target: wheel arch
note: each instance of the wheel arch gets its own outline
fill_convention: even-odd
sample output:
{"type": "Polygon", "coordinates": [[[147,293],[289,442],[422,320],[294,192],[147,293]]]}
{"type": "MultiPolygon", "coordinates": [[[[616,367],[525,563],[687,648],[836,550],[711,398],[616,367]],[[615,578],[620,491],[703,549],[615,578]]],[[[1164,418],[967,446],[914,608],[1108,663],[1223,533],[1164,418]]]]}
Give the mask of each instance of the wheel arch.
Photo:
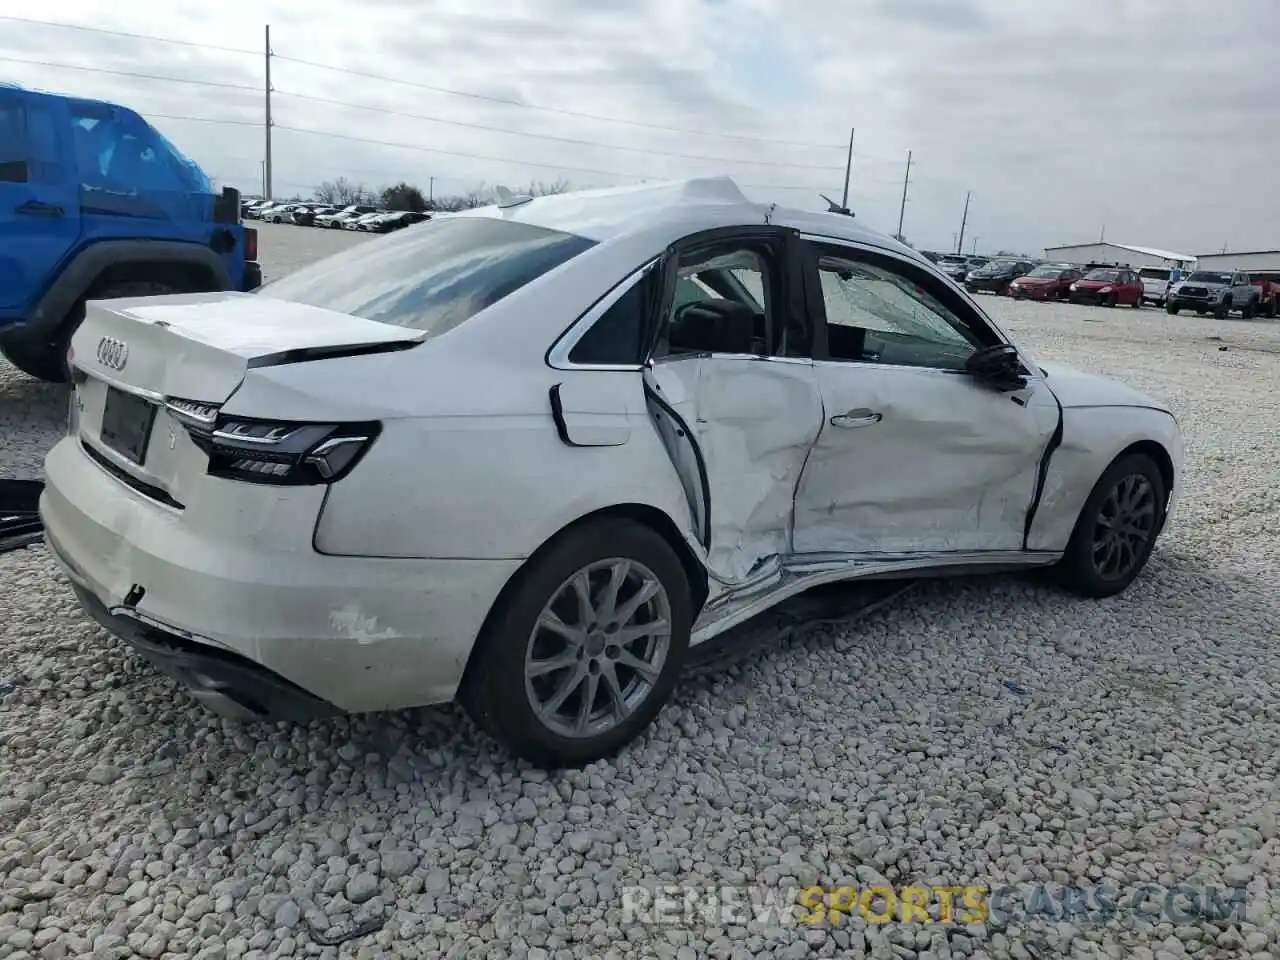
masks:
{"type": "Polygon", "coordinates": [[[1164,487],[1166,501],[1173,493],[1177,479],[1173,458],[1163,445],[1152,439],[1145,439],[1131,444],[1119,452],[1107,465],[1107,469],[1122,458],[1131,455],[1144,455],[1152,459],[1158,467],[1164,487]]]}
{"type": "Polygon", "coordinates": [[[1082,509],[1098,480],[1115,462],[1128,455],[1141,454],[1153,459],[1165,485],[1166,513],[1171,512],[1180,487],[1179,478],[1183,455],[1181,439],[1175,419],[1167,412],[1153,408],[1111,407],[1118,417],[1101,420],[1097,417],[1097,409],[1065,407],[1064,412],[1064,441],[1051,457],[1044,491],[1027,539],[1027,549],[1056,551],[1065,549],[1082,509]]]}
{"type": "Polygon", "coordinates": [[[460,691],[466,689],[477,655],[481,637],[485,636],[492,621],[526,572],[565,535],[586,525],[606,519],[630,520],[655,532],[672,548],[688,578],[693,603],[692,608],[694,620],[708,597],[709,579],[705,568],[673,519],[663,511],[651,505],[637,502],[616,504],[593,510],[564,525],[540,544],[508,579],[493,601],[485,617],[467,660],[459,687],[460,691]]]}
{"type": "Polygon", "coordinates": [[[56,331],[86,297],[92,297],[95,290],[105,290],[109,284],[139,280],[164,281],[161,274],[175,280],[180,275],[195,278],[209,289],[231,289],[232,283],[227,267],[211,247],[188,241],[136,240],[101,240],[84,247],[62,266],[23,327],[25,333],[38,337],[48,337],[56,331]]]}

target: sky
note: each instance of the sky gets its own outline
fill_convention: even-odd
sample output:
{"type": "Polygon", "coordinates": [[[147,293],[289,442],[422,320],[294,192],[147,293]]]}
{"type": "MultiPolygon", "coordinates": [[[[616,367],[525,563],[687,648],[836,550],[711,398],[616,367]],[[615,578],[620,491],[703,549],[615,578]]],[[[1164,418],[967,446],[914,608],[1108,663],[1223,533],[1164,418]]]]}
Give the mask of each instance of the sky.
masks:
{"type": "Polygon", "coordinates": [[[908,150],[912,158],[902,232],[917,248],[953,251],[968,190],[972,192],[964,250],[1039,252],[1047,245],[1107,239],[1189,253],[1280,248],[1280,67],[1275,0],[1233,0],[1215,5],[1176,0],[506,0],[255,0],[110,5],[91,0],[45,0],[37,5],[0,4],[0,80],[122,103],[141,112],[219,182],[260,193],[264,142],[264,25],[271,24],[274,194],[308,196],[316,184],[342,176],[373,188],[406,180],[440,195],[496,184],[520,190],[534,181],[584,187],[730,174],[752,198],[814,210],[841,196],[850,128],[856,131],[849,205],[862,221],[889,234],[897,231],[908,150]],[[181,41],[173,43],[14,20],[19,17],[181,41]]]}

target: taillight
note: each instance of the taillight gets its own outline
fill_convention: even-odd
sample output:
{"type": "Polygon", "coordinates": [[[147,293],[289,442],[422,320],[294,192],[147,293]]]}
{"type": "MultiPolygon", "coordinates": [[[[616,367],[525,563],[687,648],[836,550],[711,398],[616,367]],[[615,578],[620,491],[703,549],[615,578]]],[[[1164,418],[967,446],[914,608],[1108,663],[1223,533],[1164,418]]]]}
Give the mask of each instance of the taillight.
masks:
{"type": "Polygon", "coordinates": [[[170,397],[166,402],[166,410],[183,425],[192,439],[209,457],[208,471],[210,475],[239,481],[279,485],[310,485],[334,483],[349,473],[379,434],[381,425],[375,422],[332,424],[271,421],[222,415],[215,405],[170,397]]]}
{"type": "Polygon", "coordinates": [[[256,229],[246,227],[244,230],[244,244],[245,252],[244,256],[246,261],[256,261],[258,258],[258,234],[256,229]]]}

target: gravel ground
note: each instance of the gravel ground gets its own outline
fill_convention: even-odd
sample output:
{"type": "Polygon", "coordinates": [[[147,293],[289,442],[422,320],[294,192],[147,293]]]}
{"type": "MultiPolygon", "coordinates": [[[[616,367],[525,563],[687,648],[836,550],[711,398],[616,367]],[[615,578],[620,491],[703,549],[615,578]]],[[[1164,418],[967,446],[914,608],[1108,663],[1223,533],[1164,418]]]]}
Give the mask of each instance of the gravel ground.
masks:
{"type": "MultiPolygon", "coordinates": [[[[1280,551],[1276,551],[1280,323],[1171,319],[1160,313],[988,301],[993,312],[1042,356],[1120,378],[1172,402],[1184,426],[1189,457],[1185,497],[1146,574],[1125,595],[1102,603],[1072,599],[1023,576],[933,583],[852,626],[827,626],[687,680],[652,732],[615,762],[551,777],[508,761],[451,708],[290,726],[237,727],[214,719],[82,616],[41,546],[1,557],[0,692],[0,957],[560,957],[920,957],[1280,958],[1280,898],[1271,899],[1280,874],[1280,551]],[[623,891],[641,884],[747,885],[862,884],[887,882],[1114,884],[1122,904],[1141,884],[1248,886],[1246,920],[1040,919],[966,926],[869,925],[859,917],[829,929],[771,923],[638,924],[623,913],[623,891]],[[385,927],[340,947],[318,945],[311,933],[385,916],[385,927]]],[[[0,367],[0,475],[34,475],[63,418],[64,394],[0,367]]],[[[355,238],[290,227],[262,228],[269,276],[355,238]]]]}

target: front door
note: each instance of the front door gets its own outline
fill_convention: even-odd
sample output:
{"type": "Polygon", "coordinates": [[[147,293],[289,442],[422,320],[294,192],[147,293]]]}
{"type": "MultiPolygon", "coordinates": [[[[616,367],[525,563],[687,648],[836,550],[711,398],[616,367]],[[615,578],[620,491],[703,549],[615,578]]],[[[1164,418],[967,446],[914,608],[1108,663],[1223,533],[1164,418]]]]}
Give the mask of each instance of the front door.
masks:
{"type": "Polygon", "coordinates": [[[653,415],[689,496],[694,523],[705,540],[711,574],[724,585],[738,585],[769,574],[790,554],[795,487],[822,422],[822,407],[811,361],[800,282],[787,268],[790,239],[780,228],[710,231],[679,244],[665,259],[663,305],[645,378],[653,415]]]}
{"type": "Polygon", "coordinates": [[[977,349],[1002,343],[1002,337],[966,299],[919,265],[897,255],[834,242],[814,243],[806,257],[815,334],[815,370],[824,408],[824,422],[796,493],[794,548],[797,554],[880,557],[1023,550],[1029,510],[1036,497],[1040,463],[1060,418],[1059,406],[1036,372],[1017,392],[999,392],[963,372],[964,363],[977,349]]]}
{"type": "Polygon", "coordinates": [[[78,198],[72,173],[66,168],[61,144],[66,140],[52,99],[0,90],[0,309],[15,309],[41,295],[78,238],[80,225],[78,198]]]}

